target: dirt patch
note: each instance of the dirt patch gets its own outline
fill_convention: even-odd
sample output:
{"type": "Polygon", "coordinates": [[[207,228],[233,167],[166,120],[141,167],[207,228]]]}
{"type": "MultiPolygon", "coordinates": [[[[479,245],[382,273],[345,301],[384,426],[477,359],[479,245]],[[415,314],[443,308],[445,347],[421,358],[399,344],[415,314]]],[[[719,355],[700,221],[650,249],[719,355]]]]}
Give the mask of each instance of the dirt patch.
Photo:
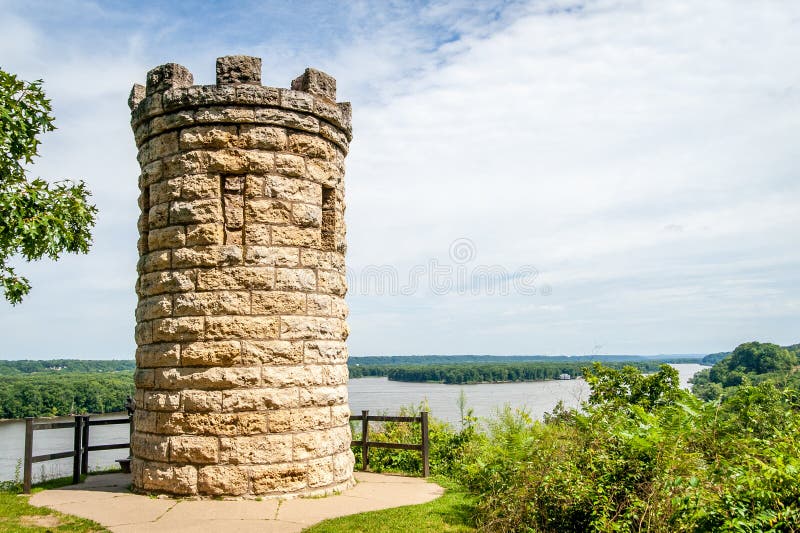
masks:
{"type": "Polygon", "coordinates": [[[19,523],[24,526],[34,526],[48,528],[54,528],[61,525],[61,520],[56,515],[27,515],[19,517],[19,523]]]}

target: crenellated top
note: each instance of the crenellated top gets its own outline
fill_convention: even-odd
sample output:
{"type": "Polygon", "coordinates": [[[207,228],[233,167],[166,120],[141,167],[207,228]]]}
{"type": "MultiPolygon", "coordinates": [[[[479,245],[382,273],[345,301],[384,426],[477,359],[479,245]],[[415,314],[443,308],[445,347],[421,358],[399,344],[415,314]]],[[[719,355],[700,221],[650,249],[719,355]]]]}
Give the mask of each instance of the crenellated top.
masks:
{"type": "MultiPolygon", "coordinates": [[[[216,64],[216,85],[193,85],[193,76],[186,67],[175,63],[168,63],[157,67],[148,72],[145,86],[134,84],[128,102],[132,112],[132,125],[138,143],[175,128],[209,121],[202,118],[209,116],[208,110],[214,110],[214,122],[271,122],[270,109],[288,111],[290,123],[283,125],[305,131],[321,134],[337,144],[346,152],[352,135],[350,102],[336,103],[336,80],[326,73],[310,68],[291,82],[291,90],[261,86],[261,58],[235,55],[218,58],[216,64]]],[[[280,120],[286,122],[285,112],[280,120]]]]}

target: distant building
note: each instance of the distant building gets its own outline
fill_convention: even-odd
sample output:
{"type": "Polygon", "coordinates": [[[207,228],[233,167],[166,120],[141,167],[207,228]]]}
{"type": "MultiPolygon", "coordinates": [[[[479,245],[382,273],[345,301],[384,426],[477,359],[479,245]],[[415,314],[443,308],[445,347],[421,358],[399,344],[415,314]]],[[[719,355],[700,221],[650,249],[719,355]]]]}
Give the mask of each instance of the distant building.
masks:
{"type": "Polygon", "coordinates": [[[563,373],[559,375],[558,379],[561,380],[570,380],[572,379],[571,375],[566,373],[563,373]]]}

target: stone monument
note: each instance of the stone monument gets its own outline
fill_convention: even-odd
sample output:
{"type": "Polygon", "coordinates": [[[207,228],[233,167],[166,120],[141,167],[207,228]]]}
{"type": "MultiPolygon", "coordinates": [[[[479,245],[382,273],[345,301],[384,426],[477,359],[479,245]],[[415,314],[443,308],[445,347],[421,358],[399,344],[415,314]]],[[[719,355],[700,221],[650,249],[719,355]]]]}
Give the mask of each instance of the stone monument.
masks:
{"type": "Polygon", "coordinates": [[[148,72],[146,86],[134,85],[129,101],[141,172],[136,324],[136,408],[131,450],[134,490],[205,496],[320,495],[347,488],[353,483],[347,381],[344,191],[344,161],[351,138],[351,104],[336,102],[336,80],[323,72],[309,68],[286,89],[261,86],[261,59],[247,56],[230,56],[217,59],[215,86],[193,86],[193,76],[185,67],[170,62],[148,72]]]}

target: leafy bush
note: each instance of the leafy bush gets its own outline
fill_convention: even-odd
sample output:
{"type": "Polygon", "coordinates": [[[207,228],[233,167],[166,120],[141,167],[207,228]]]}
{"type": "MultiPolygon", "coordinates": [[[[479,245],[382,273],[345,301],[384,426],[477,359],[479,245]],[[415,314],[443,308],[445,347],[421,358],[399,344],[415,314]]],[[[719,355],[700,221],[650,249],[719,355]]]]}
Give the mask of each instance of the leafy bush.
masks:
{"type": "Polygon", "coordinates": [[[635,376],[632,372],[595,367],[586,374],[594,393],[582,412],[561,410],[543,422],[533,421],[527,413],[506,408],[489,423],[487,432],[471,440],[457,476],[477,495],[477,522],[482,529],[493,531],[796,531],[800,520],[800,419],[797,392],[779,390],[771,383],[741,387],[722,404],[705,403],[680,389],[671,369],[664,368],[653,376],[635,376]]]}

